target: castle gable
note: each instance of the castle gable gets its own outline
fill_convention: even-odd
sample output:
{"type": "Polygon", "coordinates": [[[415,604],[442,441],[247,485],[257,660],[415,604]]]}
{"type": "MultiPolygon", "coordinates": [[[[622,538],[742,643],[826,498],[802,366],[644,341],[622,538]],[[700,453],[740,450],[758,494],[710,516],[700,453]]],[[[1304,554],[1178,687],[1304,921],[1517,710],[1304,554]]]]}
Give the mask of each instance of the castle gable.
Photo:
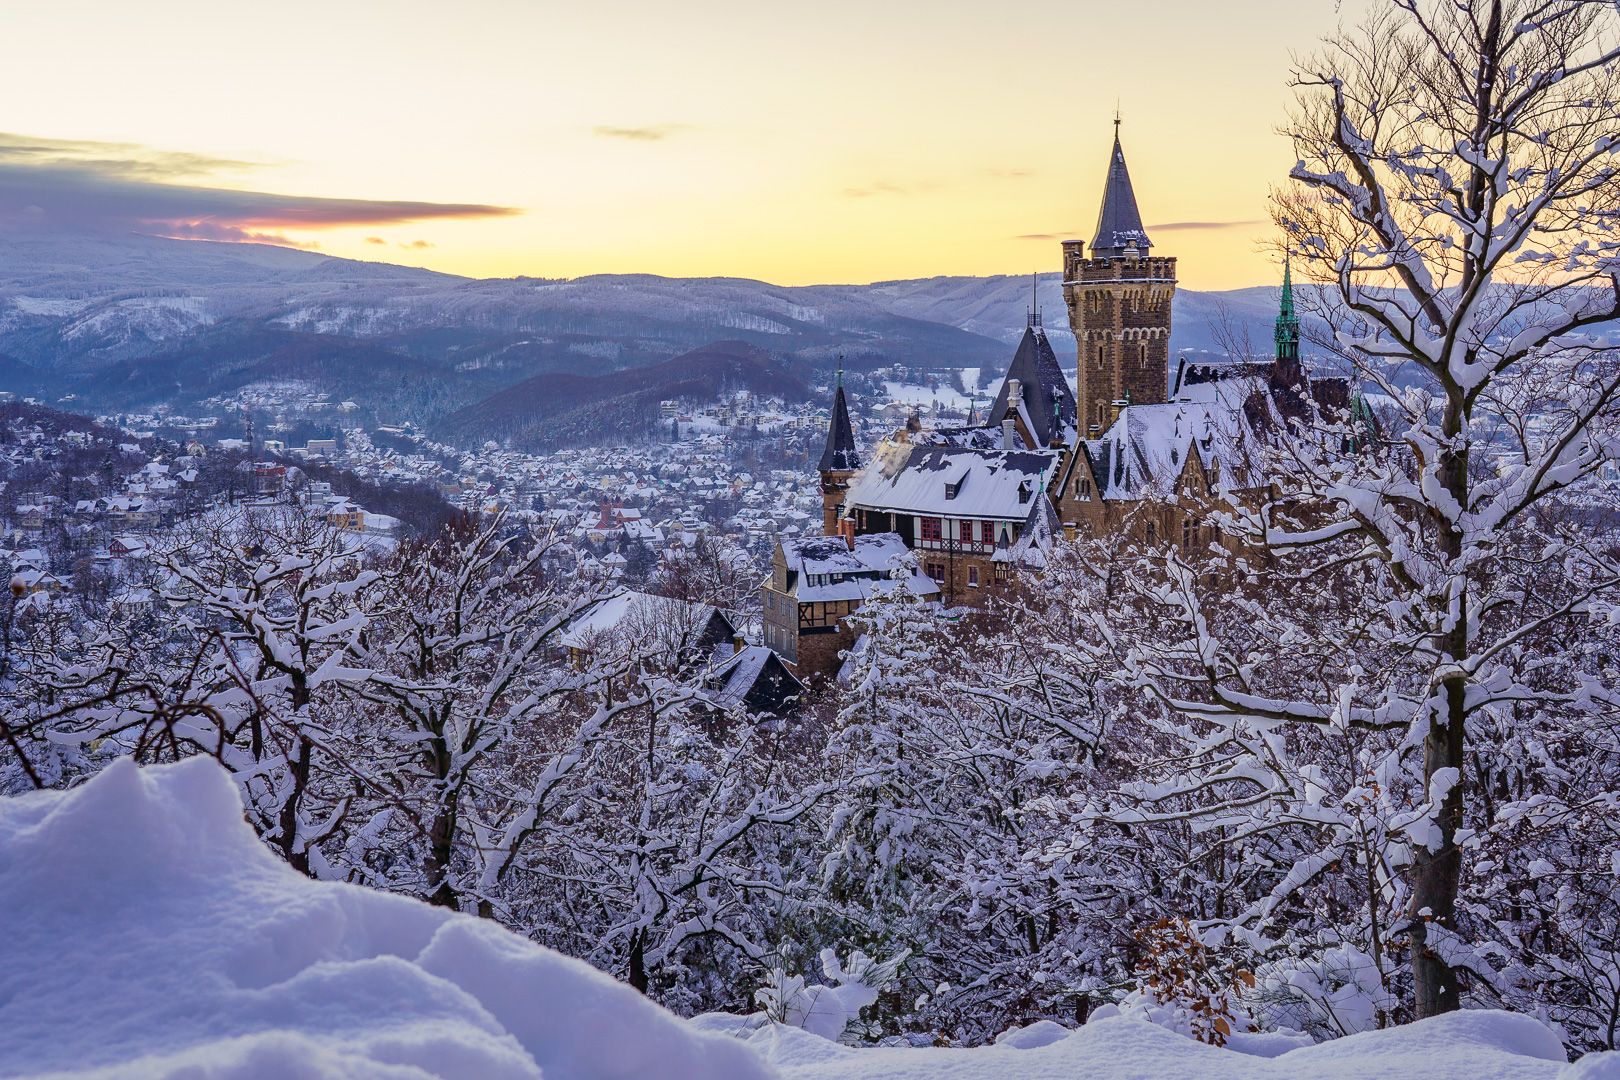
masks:
{"type": "Polygon", "coordinates": [[[1076,429],[1078,402],[1042,328],[1027,327],[1009,367],[1006,378],[989,414],[989,424],[995,428],[1014,415],[1008,402],[1015,382],[1019,388],[1022,407],[1016,417],[1023,421],[1034,444],[1039,447],[1069,443],[1076,429]]]}

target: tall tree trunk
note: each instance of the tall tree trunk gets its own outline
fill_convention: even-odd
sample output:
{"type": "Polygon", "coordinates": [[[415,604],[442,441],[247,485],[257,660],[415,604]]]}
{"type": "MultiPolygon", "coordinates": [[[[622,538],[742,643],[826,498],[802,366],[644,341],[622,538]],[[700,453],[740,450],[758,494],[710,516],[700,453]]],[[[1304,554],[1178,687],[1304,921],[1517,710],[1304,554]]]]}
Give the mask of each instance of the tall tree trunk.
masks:
{"type": "Polygon", "coordinates": [[[424,867],[430,892],[429,900],[433,905],[459,908],[457,893],[448,880],[448,869],[452,854],[453,838],[456,828],[454,811],[447,808],[441,808],[434,818],[429,831],[429,848],[424,867]]]}
{"type": "Polygon", "coordinates": [[[429,845],[424,867],[430,902],[435,905],[455,908],[459,907],[456,890],[448,882],[448,871],[452,856],[457,823],[456,797],[447,789],[446,780],[451,763],[451,749],[441,733],[429,741],[426,752],[428,766],[433,771],[439,804],[429,830],[429,845]]]}
{"type": "Polygon", "coordinates": [[[310,775],[313,744],[308,738],[300,736],[297,758],[289,764],[294,788],[283,804],[279,816],[279,844],[288,862],[293,868],[306,875],[310,873],[308,853],[298,847],[298,809],[308,785],[310,775]]]}
{"type": "Polygon", "coordinates": [[[645,967],[644,948],[646,933],[642,928],[632,933],[629,966],[628,983],[644,996],[648,993],[649,981],[645,967]]]}
{"type": "MultiPolygon", "coordinates": [[[[1436,817],[1442,839],[1436,852],[1421,844],[1415,845],[1415,879],[1408,913],[1414,978],[1415,1013],[1421,1019],[1461,1008],[1459,975],[1429,943],[1429,924],[1455,931],[1456,902],[1460,886],[1462,856],[1455,839],[1463,819],[1466,679],[1461,675],[1443,680],[1431,708],[1430,727],[1424,742],[1424,778],[1426,791],[1440,769],[1456,769],[1456,777],[1436,817]]],[[[1449,569],[1459,577],[1448,607],[1456,614],[1450,627],[1436,636],[1435,646],[1442,663],[1459,663],[1468,657],[1469,641],[1466,615],[1466,583],[1461,580],[1463,539],[1459,529],[1440,521],[1438,542],[1449,569]]],[[[1466,447],[1443,454],[1435,477],[1459,505],[1466,505],[1468,490],[1468,451],[1466,447]]],[[[1463,416],[1460,392],[1454,390],[1443,427],[1452,436],[1461,431],[1463,416]]]]}

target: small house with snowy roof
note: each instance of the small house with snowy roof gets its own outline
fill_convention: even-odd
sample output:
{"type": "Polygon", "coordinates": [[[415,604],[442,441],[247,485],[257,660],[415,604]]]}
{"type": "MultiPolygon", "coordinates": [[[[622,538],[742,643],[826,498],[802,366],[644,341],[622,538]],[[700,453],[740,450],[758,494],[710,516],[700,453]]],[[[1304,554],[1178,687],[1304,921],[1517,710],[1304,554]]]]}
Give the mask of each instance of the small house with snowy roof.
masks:
{"type": "Polygon", "coordinates": [[[918,568],[904,540],[895,533],[852,536],[843,535],[781,539],[776,547],[770,580],[762,588],[764,644],[774,650],[800,679],[837,670],[839,652],[853,645],[854,635],[845,618],[872,596],[900,588],[921,599],[938,600],[939,586],[918,568]]]}

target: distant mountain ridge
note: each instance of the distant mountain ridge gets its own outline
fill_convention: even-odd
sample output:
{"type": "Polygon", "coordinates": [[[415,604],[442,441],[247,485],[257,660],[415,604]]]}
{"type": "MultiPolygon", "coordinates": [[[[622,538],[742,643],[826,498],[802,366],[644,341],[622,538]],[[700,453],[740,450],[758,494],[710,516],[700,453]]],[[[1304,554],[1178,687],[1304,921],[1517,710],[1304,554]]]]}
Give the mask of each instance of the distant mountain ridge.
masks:
{"type": "MultiPolygon", "coordinates": [[[[11,236],[0,238],[0,358],[0,389],[39,396],[77,394],[78,407],[108,411],[229,393],[260,380],[295,377],[400,418],[431,424],[504,388],[550,372],[588,377],[654,365],[716,340],[744,341],[785,358],[826,369],[841,355],[852,369],[885,366],[997,368],[1006,362],[1031,306],[1029,277],[946,277],[856,285],[779,286],[742,278],[675,279],[643,274],[593,276],[563,281],[526,278],[483,280],[272,246],[173,240],[153,237],[11,236]]],[[[1224,294],[1177,293],[1175,349],[1215,349],[1206,324],[1216,299],[1223,299],[1259,342],[1269,341],[1275,291],[1260,289],[1224,294]]],[[[1040,276],[1036,298],[1064,362],[1072,363],[1058,274],[1040,276]]]]}

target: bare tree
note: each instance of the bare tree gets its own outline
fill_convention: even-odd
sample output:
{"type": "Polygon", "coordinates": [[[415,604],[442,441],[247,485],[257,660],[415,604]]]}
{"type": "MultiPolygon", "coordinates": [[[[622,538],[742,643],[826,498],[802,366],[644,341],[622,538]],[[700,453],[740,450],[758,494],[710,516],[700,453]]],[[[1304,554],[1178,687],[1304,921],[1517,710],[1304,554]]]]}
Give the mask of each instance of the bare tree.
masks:
{"type": "Polygon", "coordinates": [[[1275,551],[1356,542],[1357,557],[1382,561],[1406,614],[1425,631],[1412,643],[1427,656],[1429,685],[1406,723],[1423,748],[1423,780],[1437,801],[1433,842],[1418,844],[1406,929],[1412,941],[1417,1016],[1458,1008],[1459,975],[1433,930],[1453,931],[1464,855],[1457,838],[1463,822],[1470,718],[1527,692],[1520,680],[1505,675],[1504,652],[1546,622],[1579,618],[1617,580],[1612,562],[1577,541],[1567,553],[1592,569],[1588,584],[1560,604],[1537,612],[1490,570],[1498,536],[1542,502],[1580,482],[1613,455],[1620,370],[1582,329],[1620,315],[1614,226],[1620,221],[1620,74],[1614,6],[1597,0],[1395,0],[1297,66],[1298,109],[1287,129],[1300,159],[1273,211],[1291,252],[1331,294],[1325,312],[1361,373],[1398,403],[1397,455],[1363,469],[1347,469],[1326,454],[1311,469],[1292,465],[1282,486],[1287,502],[1334,506],[1332,521],[1306,526],[1272,502],[1249,522],[1254,536],[1275,551]],[[1512,435],[1488,446],[1493,428],[1512,435]]]}

